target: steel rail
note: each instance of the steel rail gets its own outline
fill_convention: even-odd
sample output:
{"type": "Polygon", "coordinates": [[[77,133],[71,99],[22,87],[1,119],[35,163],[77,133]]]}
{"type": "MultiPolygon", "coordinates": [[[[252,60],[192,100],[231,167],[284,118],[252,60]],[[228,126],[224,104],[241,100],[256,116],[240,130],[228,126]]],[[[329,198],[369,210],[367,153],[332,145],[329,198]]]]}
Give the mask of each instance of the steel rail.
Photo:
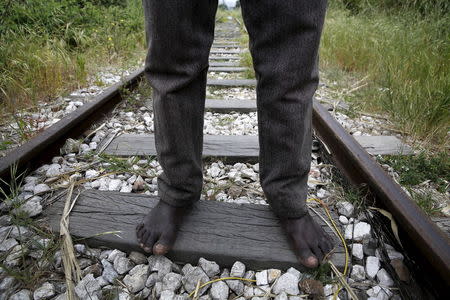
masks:
{"type": "Polygon", "coordinates": [[[67,138],[80,136],[82,132],[97,120],[101,118],[117,103],[121,100],[121,91],[134,88],[143,76],[143,69],[139,69],[126,78],[122,81],[108,88],[89,102],[80,107],[40,133],[23,144],[10,152],[4,157],[0,159],[0,177],[3,181],[2,188],[8,188],[4,183],[9,184],[17,174],[11,174],[11,166],[16,165],[19,174],[25,171],[31,171],[39,164],[49,160],[53,156],[59,154],[59,149],[64,143],[67,138]]]}
{"type": "Polygon", "coordinates": [[[403,190],[359,144],[320,103],[314,100],[313,111],[313,126],[318,136],[330,150],[332,159],[337,166],[352,183],[357,185],[366,184],[371,192],[376,196],[377,203],[385,206],[394,217],[401,230],[401,239],[405,239],[408,245],[412,245],[417,249],[408,249],[415,252],[416,262],[421,264],[424,269],[428,270],[432,269],[438,273],[439,277],[433,277],[441,280],[447,287],[437,286],[437,288],[448,288],[450,284],[450,239],[430,219],[403,190]]]}

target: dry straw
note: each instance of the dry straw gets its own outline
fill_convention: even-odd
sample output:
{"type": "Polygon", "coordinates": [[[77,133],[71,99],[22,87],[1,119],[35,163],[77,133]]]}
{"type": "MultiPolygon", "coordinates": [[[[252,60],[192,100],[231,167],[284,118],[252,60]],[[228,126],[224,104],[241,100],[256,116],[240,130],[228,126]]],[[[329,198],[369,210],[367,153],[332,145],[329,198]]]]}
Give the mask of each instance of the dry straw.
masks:
{"type": "Polygon", "coordinates": [[[65,204],[60,223],[60,234],[62,241],[62,256],[64,267],[65,279],[66,277],[67,292],[66,294],[69,300],[76,299],[74,295],[74,283],[77,283],[81,278],[81,271],[75,256],[73,244],[69,229],[69,217],[70,213],[74,206],[78,198],[79,194],[72,199],[73,190],[75,185],[76,184],[72,183],[69,188],[66,199],[65,204]]]}

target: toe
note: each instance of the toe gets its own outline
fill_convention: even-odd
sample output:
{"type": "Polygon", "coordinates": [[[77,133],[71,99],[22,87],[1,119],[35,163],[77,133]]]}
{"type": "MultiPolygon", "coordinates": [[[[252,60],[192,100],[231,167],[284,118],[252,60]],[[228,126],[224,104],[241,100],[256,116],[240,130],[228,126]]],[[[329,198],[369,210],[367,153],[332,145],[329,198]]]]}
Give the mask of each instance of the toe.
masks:
{"type": "Polygon", "coordinates": [[[157,255],[165,255],[170,249],[170,247],[169,246],[158,243],[153,246],[153,253],[157,255]]]}
{"type": "Polygon", "coordinates": [[[172,247],[175,240],[175,232],[170,231],[172,232],[167,232],[163,234],[154,246],[153,249],[153,253],[159,255],[165,255],[172,247]]]}
{"type": "Polygon", "coordinates": [[[329,253],[332,249],[332,245],[327,239],[323,238],[322,238],[319,243],[319,247],[325,255],[329,253]]]}
{"type": "Polygon", "coordinates": [[[301,259],[300,257],[300,263],[306,267],[309,268],[317,268],[319,264],[319,262],[315,256],[310,256],[305,259],[301,259]]]}
{"type": "Polygon", "coordinates": [[[142,232],[141,237],[138,239],[140,244],[140,247],[143,248],[146,246],[145,244],[148,237],[150,236],[151,232],[147,230],[143,229],[142,232]]]}
{"type": "Polygon", "coordinates": [[[144,228],[143,224],[142,223],[136,226],[136,235],[138,240],[141,240],[142,238],[142,236],[144,228]]]}
{"type": "Polygon", "coordinates": [[[309,248],[300,248],[298,252],[298,258],[301,264],[308,268],[315,268],[318,266],[319,262],[317,258],[312,252],[309,248]]]}
{"type": "Polygon", "coordinates": [[[144,249],[147,253],[151,253],[152,251],[152,249],[158,237],[158,235],[154,234],[150,234],[147,238],[145,242],[144,249]]]}
{"type": "Polygon", "coordinates": [[[320,246],[315,246],[314,248],[313,246],[313,251],[314,255],[317,259],[319,263],[322,262],[324,255],[324,254],[320,248],[318,247],[320,246]]]}

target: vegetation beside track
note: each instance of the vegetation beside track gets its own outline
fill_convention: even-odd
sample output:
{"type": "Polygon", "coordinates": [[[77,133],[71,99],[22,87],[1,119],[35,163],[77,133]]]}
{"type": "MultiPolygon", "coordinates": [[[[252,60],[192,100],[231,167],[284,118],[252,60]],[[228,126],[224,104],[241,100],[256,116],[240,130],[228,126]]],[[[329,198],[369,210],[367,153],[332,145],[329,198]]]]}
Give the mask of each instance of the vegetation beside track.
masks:
{"type": "Polygon", "coordinates": [[[413,136],[439,146],[448,143],[448,131],[450,127],[450,44],[448,38],[450,34],[450,5],[447,1],[439,0],[416,1],[380,0],[335,0],[330,2],[322,42],[321,53],[322,70],[335,75],[334,80],[339,81],[343,74],[352,75],[359,79],[365,78],[354,87],[354,92],[347,95],[347,100],[355,104],[360,110],[385,113],[394,122],[399,129],[413,136]]]}
{"type": "Polygon", "coordinates": [[[432,155],[426,152],[422,152],[414,156],[394,155],[379,157],[380,163],[389,165],[395,170],[398,175],[398,182],[407,189],[411,196],[416,202],[427,214],[432,215],[448,214],[449,210],[448,196],[450,189],[450,158],[447,152],[440,152],[432,155]]]}
{"type": "MultiPolygon", "coordinates": [[[[409,1],[389,0],[330,0],[321,45],[321,70],[326,78],[336,82],[338,87],[342,87],[351,92],[341,96],[353,105],[355,110],[386,114],[400,131],[420,140],[429,148],[440,148],[448,146],[448,134],[450,127],[450,45],[448,37],[450,36],[450,4],[444,0],[409,1]]],[[[252,64],[249,53],[242,53],[241,64],[251,68],[252,64]]],[[[243,34],[242,43],[246,45],[249,37],[243,34]]],[[[248,72],[247,77],[254,77],[254,73],[248,72]]]]}
{"type": "MultiPolygon", "coordinates": [[[[16,112],[22,108],[29,108],[38,102],[51,99],[69,90],[80,87],[87,83],[87,79],[104,67],[113,67],[124,68],[141,60],[144,56],[145,42],[142,4],[140,0],[119,1],[115,0],[52,0],[46,1],[38,0],[16,1],[5,0],[0,3],[0,78],[0,98],[3,113],[16,112]]],[[[101,80],[97,80],[96,85],[102,85],[101,80]]]]}

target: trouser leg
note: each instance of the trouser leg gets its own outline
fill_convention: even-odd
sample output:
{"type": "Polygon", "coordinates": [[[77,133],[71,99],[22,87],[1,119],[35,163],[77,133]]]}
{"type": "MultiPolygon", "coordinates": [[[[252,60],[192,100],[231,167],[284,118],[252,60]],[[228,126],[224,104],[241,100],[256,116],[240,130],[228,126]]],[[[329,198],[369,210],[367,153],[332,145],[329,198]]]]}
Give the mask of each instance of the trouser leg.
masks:
{"type": "Polygon", "coordinates": [[[202,165],[203,121],[209,51],[214,37],[214,25],[217,6],[217,0],[195,0],[187,1],[163,0],[143,0],[147,39],[149,44],[145,67],[145,73],[153,90],[153,100],[156,148],[159,162],[164,172],[158,177],[158,191],[160,200],[177,207],[187,206],[199,199],[202,187],[202,165]]]}
{"type": "Polygon", "coordinates": [[[311,160],[311,134],[312,98],[318,84],[318,52],[320,39],[326,8],[326,0],[285,0],[281,1],[263,0],[242,0],[241,4],[244,20],[250,36],[250,50],[252,55],[257,81],[257,103],[260,151],[260,169],[261,185],[270,204],[276,214],[283,218],[297,218],[306,214],[307,181],[311,160]]]}

